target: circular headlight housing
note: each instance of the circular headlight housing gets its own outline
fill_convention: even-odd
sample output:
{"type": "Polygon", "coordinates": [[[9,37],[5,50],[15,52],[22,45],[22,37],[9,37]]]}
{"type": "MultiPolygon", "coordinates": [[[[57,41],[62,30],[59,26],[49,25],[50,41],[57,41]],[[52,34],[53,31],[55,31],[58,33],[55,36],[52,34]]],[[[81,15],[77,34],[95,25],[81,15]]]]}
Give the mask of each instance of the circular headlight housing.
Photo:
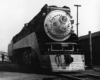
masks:
{"type": "Polygon", "coordinates": [[[51,11],[47,16],[45,19],[44,24],[44,28],[47,35],[52,39],[56,41],[63,41],[69,38],[71,29],[72,29],[72,25],[71,24],[69,15],[65,14],[67,13],[61,10],[53,10],[55,11],[51,11]]]}

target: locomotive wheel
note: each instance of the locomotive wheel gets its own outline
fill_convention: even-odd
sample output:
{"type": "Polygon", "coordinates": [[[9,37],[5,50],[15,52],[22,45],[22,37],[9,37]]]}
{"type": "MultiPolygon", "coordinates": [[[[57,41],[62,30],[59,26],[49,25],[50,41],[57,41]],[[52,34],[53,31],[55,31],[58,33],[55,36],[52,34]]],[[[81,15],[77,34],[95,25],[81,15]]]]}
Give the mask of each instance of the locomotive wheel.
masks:
{"type": "Polygon", "coordinates": [[[37,52],[32,53],[35,55],[30,59],[32,60],[32,64],[33,70],[38,71],[42,70],[41,69],[40,62],[38,57],[36,53],[37,52]]]}
{"type": "Polygon", "coordinates": [[[23,54],[23,64],[27,65],[27,60],[26,53],[27,53],[26,50],[23,54]]]}
{"type": "Polygon", "coordinates": [[[31,55],[30,50],[29,52],[28,50],[24,52],[23,55],[23,64],[28,65],[32,65],[31,62],[31,55]]]}
{"type": "Polygon", "coordinates": [[[28,65],[32,65],[31,60],[31,53],[27,55],[27,59],[28,65]]]}

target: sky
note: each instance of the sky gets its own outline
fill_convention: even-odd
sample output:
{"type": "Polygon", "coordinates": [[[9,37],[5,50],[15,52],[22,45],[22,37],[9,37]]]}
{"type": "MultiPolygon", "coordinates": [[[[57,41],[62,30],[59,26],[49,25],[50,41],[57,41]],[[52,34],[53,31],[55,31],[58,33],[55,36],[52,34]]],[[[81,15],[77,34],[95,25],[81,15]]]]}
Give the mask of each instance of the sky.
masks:
{"type": "Polygon", "coordinates": [[[17,33],[21,31],[21,30],[24,26],[24,24],[29,22],[41,9],[45,4],[51,5],[55,5],[61,7],[65,5],[66,6],[70,7],[71,9],[71,15],[73,16],[74,22],[74,30],[76,34],[76,7],[73,5],[78,4],[82,6],[80,7],[79,8],[79,36],[82,36],[88,34],[88,31],[91,31],[92,33],[98,31],[100,31],[100,21],[99,23],[100,19],[100,0],[0,0],[0,51],[7,51],[8,47],[8,45],[10,42],[13,36],[17,34],[17,33]]]}

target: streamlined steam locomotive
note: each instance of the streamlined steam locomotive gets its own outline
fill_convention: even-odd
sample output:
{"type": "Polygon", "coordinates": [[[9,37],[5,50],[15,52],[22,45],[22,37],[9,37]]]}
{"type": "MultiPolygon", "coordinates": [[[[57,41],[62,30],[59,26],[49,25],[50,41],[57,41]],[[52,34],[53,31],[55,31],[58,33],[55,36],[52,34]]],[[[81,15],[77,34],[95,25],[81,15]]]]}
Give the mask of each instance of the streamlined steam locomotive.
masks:
{"type": "Polygon", "coordinates": [[[85,62],[84,55],[78,42],[78,38],[76,34],[74,33],[73,29],[73,25],[74,21],[70,13],[70,8],[65,6],[61,7],[53,6],[49,6],[46,4],[36,16],[28,23],[27,23],[19,33],[13,37],[9,45],[8,46],[8,55],[10,60],[15,63],[32,66],[32,68],[45,69],[47,69],[51,71],[72,71],[84,70],[85,68],[85,62]]]}

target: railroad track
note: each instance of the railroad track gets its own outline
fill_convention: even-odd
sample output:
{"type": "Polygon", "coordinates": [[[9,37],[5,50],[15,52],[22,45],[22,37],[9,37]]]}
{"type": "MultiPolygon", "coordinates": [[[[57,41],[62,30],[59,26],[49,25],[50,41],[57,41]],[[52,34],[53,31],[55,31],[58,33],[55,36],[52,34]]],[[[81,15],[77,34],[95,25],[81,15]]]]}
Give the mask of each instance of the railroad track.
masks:
{"type": "Polygon", "coordinates": [[[95,74],[82,73],[81,72],[79,73],[72,73],[74,74],[70,73],[72,74],[68,73],[70,74],[64,74],[66,73],[62,74],[64,73],[58,74],[55,75],[59,77],[63,80],[100,80],[100,76],[95,74]]]}

